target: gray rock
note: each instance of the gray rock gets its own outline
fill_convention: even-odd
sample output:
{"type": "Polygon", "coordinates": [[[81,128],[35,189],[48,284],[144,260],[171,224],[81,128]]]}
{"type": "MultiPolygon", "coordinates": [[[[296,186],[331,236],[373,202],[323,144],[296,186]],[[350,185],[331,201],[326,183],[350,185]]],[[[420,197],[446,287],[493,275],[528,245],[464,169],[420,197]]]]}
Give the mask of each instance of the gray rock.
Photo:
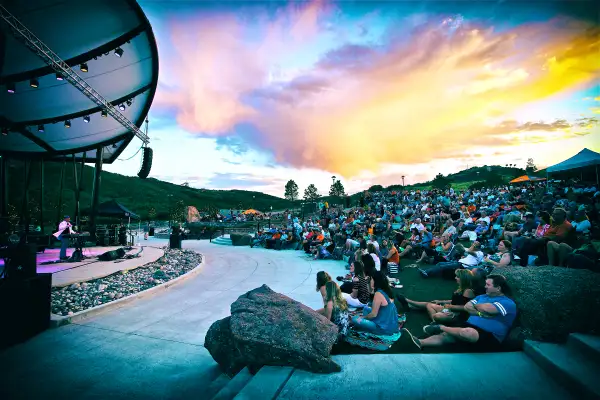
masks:
{"type": "Polygon", "coordinates": [[[228,375],[233,376],[245,366],[256,368],[265,365],[290,366],[316,372],[325,373],[338,372],[342,369],[330,357],[331,349],[337,338],[338,327],[313,310],[281,294],[274,292],[268,286],[264,285],[239,297],[231,306],[231,317],[215,322],[209,330],[205,339],[205,346],[217,362],[228,375]],[[225,327],[229,322],[229,328],[225,327]]]}
{"type": "Polygon", "coordinates": [[[511,297],[517,305],[518,313],[513,332],[519,333],[517,339],[529,339],[539,341],[564,342],[569,334],[574,332],[600,334],[600,313],[589,310],[600,310],[600,274],[586,270],[549,267],[521,268],[523,267],[497,268],[494,272],[505,276],[512,291],[511,297]]]}

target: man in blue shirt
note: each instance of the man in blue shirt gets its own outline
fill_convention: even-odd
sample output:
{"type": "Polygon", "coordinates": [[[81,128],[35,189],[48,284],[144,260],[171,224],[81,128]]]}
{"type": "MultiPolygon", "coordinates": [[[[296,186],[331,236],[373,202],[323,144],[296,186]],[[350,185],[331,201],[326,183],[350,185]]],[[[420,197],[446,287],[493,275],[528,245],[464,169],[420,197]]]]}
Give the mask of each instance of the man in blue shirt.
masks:
{"type": "Polygon", "coordinates": [[[434,324],[425,326],[422,330],[431,337],[424,339],[418,339],[405,329],[414,344],[420,349],[427,346],[440,346],[453,343],[462,342],[470,343],[483,350],[491,351],[498,350],[508,334],[516,317],[517,311],[516,304],[504,294],[509,293],[509,288],[505,277],[498,275],[490,275],[486,280],[486,294],[477,297],[466,304],[465,309],[470,315],[464,327],[450,327],[434,324]]]}

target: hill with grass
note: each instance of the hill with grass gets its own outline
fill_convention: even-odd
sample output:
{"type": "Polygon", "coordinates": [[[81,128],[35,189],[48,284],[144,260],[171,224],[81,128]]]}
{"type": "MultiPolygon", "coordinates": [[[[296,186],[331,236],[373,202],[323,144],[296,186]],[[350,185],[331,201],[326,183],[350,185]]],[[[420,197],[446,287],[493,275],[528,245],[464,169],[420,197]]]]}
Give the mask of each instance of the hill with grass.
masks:
{"type": "MultiPolygon", "coordinates": [[[[260,192],[237,190],[218,190],[198,189],[158,180],[153,178],[143,179],[103,171],[101,176],[100,195],[100,203],[111,200],[116,200],[144,219],[166,220],[179,218],[186,206],[195,206],[199,211],[214,212],[219,209],[244,209],[253,208],[263,211],[286,209],[292,205],[290,201],[260,192]]],[[[67,161],[62,196],[62,210],[58,210],[62,163],[45,163],[44,189],[45,209],[44,220],[55,224],[58,215],[74,214],[75,206],[75,190],[74,165],[67,161]]],[[[20,215],[25,185],[25,170],[23,162],[13,161],[9,167],[9,211],[13,216],[20,215]]],[[[34,161],[29,188],[29,208],[32,218],[38,220],[40,204],[40,165],[34,161]]],[[[91,207],[94,169],[85,165],[81,182],[80,209],[85,211],[91,207]]],[[[79,180],[80,165],[77,166],[79,180]]]]}
{"type": "MultiPolygon", "coordinates": [[[[163,220],[172,219],[180,219],[184,214],[185,207],[190,205],[196,207],[199,211],[214,212],[219,209],[244,209],[253,208],[263,211],[291,209],[293,203],[284,199],[259,192],[239,190],[217,190],[199,189],[158,180],[153,178],[141,179],[103,171],[101,180],[100,201],[116,200],[146,220],[151,219],[163,220]]],[[[46,163],[45,170],[44,202],[45,206],[44,220],[49,223],[55,223],[65,214],[75,214],[75,177],[73,164],[67,161],[62,192],[62,208],[58,210],[62,164],[58,163],[46,163]]],[[[484,166],[471,168],[443,177],[456,189],[463,189],[476,185],[486,185],[506,183],[511,179],[524,173],[523,169],[494,166],[484,166]]],[[[20,215],[26,177],[24,163],[13,160],[9,165],[9,210],[13,218],[20,215]]],[[[39,219],[40,199],[40,164],[33,162],[32,167],[31,179],[29,187],[29,212],[35,221],[39,219]]],[[[85,165],[81,181],[80,208],[84,213],[91,206],[94,168],[85,165]]],[[[411,189],[428,189],[441,183],[435,180],[407,186],[411,189]]],[[[340,204],[345,200],[328,195],[321,199],[332,204],[340,204]]],[[[372,186],[371,190],[400,190],[402,185],[393,185],[386,188],[372,186]]],[[[356,205],[363,192],[359,192],[350,196],[351,205],[356,205]]],[[[79,179],[80,165],[77,165],[77,178],[79,179]]]]}

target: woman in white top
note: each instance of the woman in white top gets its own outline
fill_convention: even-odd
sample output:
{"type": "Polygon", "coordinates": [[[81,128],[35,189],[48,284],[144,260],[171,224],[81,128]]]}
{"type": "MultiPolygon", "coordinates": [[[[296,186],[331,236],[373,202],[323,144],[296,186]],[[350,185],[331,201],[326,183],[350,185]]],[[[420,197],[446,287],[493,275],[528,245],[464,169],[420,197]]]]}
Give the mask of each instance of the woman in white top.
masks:
{"type": "Polygon", "coordinates": [[[373,259],[375,263],[375,267],[377,271],[381,271],[381,262],[378,255],[377,256],[377,251],[374,244],[372,243],[368,243],[367,245],[367,249],[368,253],[373,259]]]}

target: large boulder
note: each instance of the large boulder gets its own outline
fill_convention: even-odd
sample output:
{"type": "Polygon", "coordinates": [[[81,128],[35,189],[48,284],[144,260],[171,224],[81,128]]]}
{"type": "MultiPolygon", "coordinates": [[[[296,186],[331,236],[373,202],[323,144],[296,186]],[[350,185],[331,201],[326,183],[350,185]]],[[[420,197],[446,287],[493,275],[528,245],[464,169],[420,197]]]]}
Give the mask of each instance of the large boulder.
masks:
{"type": "Polygon", "coordinates": [[[521,339],[529,339],[538,341],[557,342],[565,341],[569,333],[575,332],[600,334],[600,274],[585,270],[573,269],[548,266],[544,267],[512,267],[494,271],[505,276],[512,290],[512,297],[517,305],[519,313],[515,325],[521,339]]]}
{"type": "Polygon", "coordinates": [[[232,233],[230,236],[232,243],[233,246],[248,246],[250,245],[252,240],[252,236],[248,234],[246,234],[232,233]]]}
{"type": "Polygon", "coordinates": [[[302,304],[272,290],[268,286],[264,285],[239,297],[231,306],[231,317],[214,322],[206,335],[205,346],[226,374],[233,376],[246,366],[254,370],[264,365],[291,366],[315,372],[324,373],[338,372],[342,369],[330,357],[330,352],[337,338],[338,328],[324,317],[302,304]]]}

